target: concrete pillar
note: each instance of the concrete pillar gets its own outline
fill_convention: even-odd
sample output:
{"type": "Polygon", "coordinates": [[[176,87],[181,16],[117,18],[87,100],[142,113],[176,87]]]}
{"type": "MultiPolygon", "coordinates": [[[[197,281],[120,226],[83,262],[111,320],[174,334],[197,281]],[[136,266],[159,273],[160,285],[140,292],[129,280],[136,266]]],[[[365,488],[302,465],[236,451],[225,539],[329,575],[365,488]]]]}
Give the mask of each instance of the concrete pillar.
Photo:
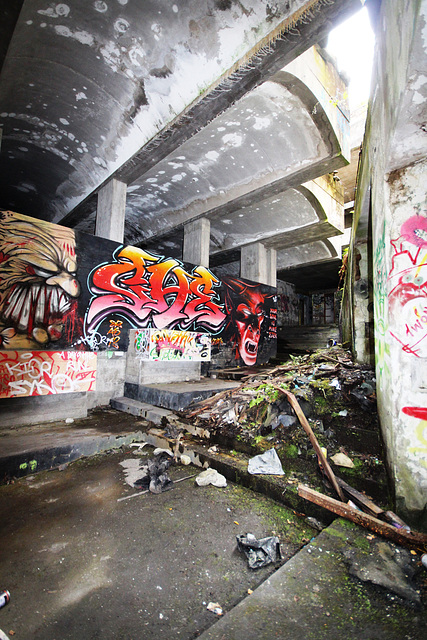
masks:
{"type": "Polygon", "coordinates": [[[265,284],[268,284],[267,251],[265,247],[262,243],[255,243],[241,247],[241,259],[240,276],[249,280],[265,284]]]}
{"type": "Polygon", "coordinates": [[[98,193],[97,213],[96,216],[95,235],[122,243],[124,239],[124,234],[125,212],[127,185],[119,180],[113,178],[100,189],[98,193]]]}
{"type": "Polygon", "coordinates": [[[202,266],[209,268],[210,232],[210,221],[206,218],[200,218],[184,225],[183,261],[202,266]]]}
{"type": "Polygon", "coordinates": [[[267,284],[273,287],[277,287],[277,253],[275,249],[270,249],[266,250],[267,258],[267,284]]]}

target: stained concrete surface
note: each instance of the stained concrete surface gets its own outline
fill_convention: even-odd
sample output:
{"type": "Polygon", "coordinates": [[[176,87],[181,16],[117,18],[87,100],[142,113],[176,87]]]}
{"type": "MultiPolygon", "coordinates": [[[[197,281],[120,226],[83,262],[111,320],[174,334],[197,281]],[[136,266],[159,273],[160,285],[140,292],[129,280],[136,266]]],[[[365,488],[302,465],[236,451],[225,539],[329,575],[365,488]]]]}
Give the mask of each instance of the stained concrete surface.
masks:
{"type": "MultiPolygon", "coordinates": [[[[0,611],[0,628],[15,640],[49,640],[104,639],[147,640],[177,637],[189,640],[252,640],[293,639],[422,640],[427,626],[427,576],[417,556],[412,556],[411,572],[392,560],[412,555],[348,522],[337,520],[319,535],[294,512],[268,498],[230,482],[226,488],[197,487],[193,477],[175,485],[171,491],[158,495],[146,494],[120,502],[116,501],[136,491],[127,484],[121,461],[140,458],[134,447],[76,460],[63,470],[45,471],[18,479],[0,487],[0,589],[10,589],[12,602],[0,611]],[[236,534],[251,532],[259,537],[278,534],[286,562],[252,572],[236,547],[236,534]],[[208,602],[218,602],[226,614],[220,618],[206,609],[208,602]]],[[[138,418],[105,408],[71,425],[38,425],[24,430],[46,438],[49,427],[52,443],[57,429],[78,441],[84,430],[101,435],[108,430],[120,438],[143,424],[138,418]]],[[[175,466],[170,470],[173,479],[199,473],[200,468],[175,466]]],[[[21,429],[3,429],[0,445],[21,434],[21,429]]]]}
{"type": "MultiPolygon", "coordinates": [[[[14,483],[0,487],[0,530],[2,541],[0,572],[0,585],[11,592],[11,603],[0,611],[0,628],[16,640],[128,639],[195,638],[216,620],[216,615],[205,608],[210,601],[218,602],[227,612],[275,570],[272,566],[253,572],[247,566],[246,560],[236,549],[236,534],[250,532],[260,537],[276,533],[280,536],[285,559],[294,553],[303,540],[308,541],[314,531],[291,512],[248,490],[230,484],[224,489],[196,486],[194,479],[181,482],[170,491],[159,495],[147,494],[121,502],[117,500],[136,491],[126,484],[120,461],[136,457],[135,453],[116,452],[76,461],[63,471],[54,470],[22,478],[14,483]]],[[[171,469],[171,477],[176,478],[200,472],[197,468],[177,466],[171,469]]]]}

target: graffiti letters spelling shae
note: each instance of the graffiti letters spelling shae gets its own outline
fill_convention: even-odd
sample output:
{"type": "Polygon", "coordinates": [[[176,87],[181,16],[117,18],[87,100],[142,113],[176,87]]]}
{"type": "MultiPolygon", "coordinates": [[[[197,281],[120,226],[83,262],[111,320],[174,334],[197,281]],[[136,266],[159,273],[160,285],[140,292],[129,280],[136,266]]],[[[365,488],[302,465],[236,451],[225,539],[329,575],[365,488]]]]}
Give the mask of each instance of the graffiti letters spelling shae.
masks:
{"type": "Polygon", "coordinates": [[[164,259],[141,249],[129,246],[120,249],[115,253],[114,262],[97,267],[92,273],[89,280],[89,287],[93,297],[90,302],[86,316],[85,329],[86,334],[97,330],[101,323],[110,315],[117,314],[127,319],[132,326],[139,328],[151,326],[158,329],[169,328],[177,328],[185,330],[191,327],[202,327],[210,331],[219,331],[225,323],[225,316],[222,305],[215,301],[220,298],[214,289],[221,283],[210,271],[202,266],[195,266],[190,273],[184,269],[181,263],[171,258],[164,259]]]}

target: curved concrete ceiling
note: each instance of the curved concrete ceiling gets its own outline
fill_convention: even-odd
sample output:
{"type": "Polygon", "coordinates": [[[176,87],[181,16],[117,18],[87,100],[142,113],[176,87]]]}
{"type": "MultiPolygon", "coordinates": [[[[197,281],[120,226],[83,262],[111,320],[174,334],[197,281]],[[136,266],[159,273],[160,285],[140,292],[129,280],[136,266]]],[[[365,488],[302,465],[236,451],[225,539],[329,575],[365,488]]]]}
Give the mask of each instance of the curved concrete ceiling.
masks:
{"type": "MultiPolygon", "coordinates": [[[[164,0],[133,2],[126,0],[75,0],[71,3],[42,0],[25,0],[11,38],[0,77],[0,116],[3,127],[2,151],[0,155],[1,205],[29,215],[60,222],[114,173],[130,184],[233,102],[279,70],[299,53],[323,37],[332,25],[356,9],[359,0],[279,0],[273,4],[265,0],[189,0],[175,3],[164,0]],[[241,70],[229,86],[224,83],[213,101],[203,97],[239,66],[241,70]],[[269,56],[263,47],[283,32],[286,36],[272,44],[269,56]],[[167,142],[155,136],[168,128],[167,142]],[[190,121],[178,120],[183,113],[191,113],[190,121]],[[155,147],[145,145],[155,139],[155,147]]],[[[2,27],[2,36],[12,29],[16,15],[2,27]]]]}

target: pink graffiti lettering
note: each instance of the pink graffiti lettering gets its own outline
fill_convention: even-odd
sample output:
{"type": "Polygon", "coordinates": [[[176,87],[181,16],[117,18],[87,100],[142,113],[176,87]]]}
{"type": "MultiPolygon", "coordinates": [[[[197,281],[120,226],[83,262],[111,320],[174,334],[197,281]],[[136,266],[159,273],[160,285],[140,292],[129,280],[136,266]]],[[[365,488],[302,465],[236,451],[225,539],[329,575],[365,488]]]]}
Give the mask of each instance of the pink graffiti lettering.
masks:
{"type": "Polygon", "coordinates": [[[159,257],[135,247],[126,247],[117,253],[115,262],[101,266],[92,273],[92,282],[90,288],[94,296],[90,303],[86,319],[86,333],[96,330],[104,319],[113,313],[119,313],[128,319],[132,325],[137,327],[174,328],[188,329],[192,325],[219,330],[225,322],[223,307],[215,301],[218,296],[213,288],[219,285],[219,280],[207,269],[198,265],[189,274],[179,262],[171,258],[163,260],[159,257]]]}

